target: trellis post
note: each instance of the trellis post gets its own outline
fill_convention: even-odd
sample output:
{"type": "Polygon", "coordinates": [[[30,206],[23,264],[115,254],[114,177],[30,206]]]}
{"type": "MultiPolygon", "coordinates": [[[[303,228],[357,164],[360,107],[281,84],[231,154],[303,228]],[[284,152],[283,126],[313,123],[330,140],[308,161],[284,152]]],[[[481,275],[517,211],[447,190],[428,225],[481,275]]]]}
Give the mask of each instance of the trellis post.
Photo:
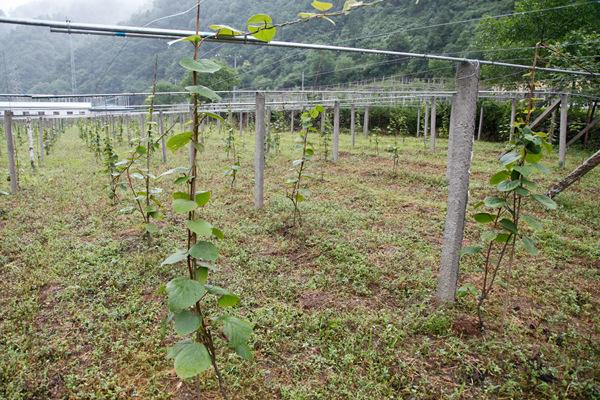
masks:
{"type": "Polygon", "coordinates": [[[477,138],[478,141],[482,140],[481,139],[482,131],[483,127],[484,109],[483,103],[481,103],[480,109],[479,124],[477,138]]]}
{"type": "Polygon", "coordinates": [[[13,114],[12,111],[4,111],[4,121],[5,133],[7,144],[8,163],[10,179],[10,190],[11,194],[16,194],[18,190],[18,179],[15,156],[15,151],[13,138],[12,131],[12,118],[13,114]]]}
{"type": "Polygon", "coordinates": [[[561,97],[560,112],[560,122],[559,145],[559,167],[564,168],[566,160],[567,144],[568,113],[569,105],[568,99],[568,95],[562,93],[561,97]]]}
{"type": "Polygon", "coordinates": [[[340,124],[340,102],[336,100],[334,104],[334,111],[333,134],[333,147],[332,156],[333,162],[337,162],[339,155],[339,146],[340,124]]]}
{"type": "Polygon", "coordinates": [[[266,110],[265,109],[265,98],[264,94],[257,92],[256,95],[256,114],[255,123],[256,129],[255,152],[255,208],[262,209],[264,205],[264,186],[265,148],[265,138],[266,134],[265,119],[266,110]]]}
{"type": "Polygon", "coordinates": [[[452,121],[454,125],[452,131],[454,137],[451,149],[452,171],[449,176],[448,202],[443,239],[441,262],[438,278],[437,295],[437,301],[444,303],[454,302],[458,279],[460,255],[464,236],[464,228],[468,197],[470,170],[474,138],[479,79],[479,64],[463,62],[458,65],[456,77],[456,83],[457,91],[455,103],[455,115],[452,121]]]}
{"type": "Polygon", "coordinates": [[[356,114],[356,108],[354,104],[351,105],[351,110],[350,123],[351,129],[352,147],[356,146],[355,145],[356,135],[356,125],[355,127],[356,121],[355,122],[356,114]]]}
{"type": "Polygon", "coordinates": [[[436,110],[436,97],[432,97],[431,109],[431,113],[430,118],[431,116],[430,127],[430,148],[432,152],[436,152],[436,127],[437,123],[436,121],[437,117],[436,110]]]}
{"type": "Polygon", "coordinates": [[[513,98],[511,101],[511,110],[510,125],[510,129],[509,140],[512,141],[514,136],[515,128],[516,113],[517,105],[517,100],[513,98]]]}
{"type": "Polygon", "coordinates": [[[369,129],[369,107],[368,104],[365,108],[364,116],[363,129],[363,135],[364,137],[368,137],[369,129]]]}

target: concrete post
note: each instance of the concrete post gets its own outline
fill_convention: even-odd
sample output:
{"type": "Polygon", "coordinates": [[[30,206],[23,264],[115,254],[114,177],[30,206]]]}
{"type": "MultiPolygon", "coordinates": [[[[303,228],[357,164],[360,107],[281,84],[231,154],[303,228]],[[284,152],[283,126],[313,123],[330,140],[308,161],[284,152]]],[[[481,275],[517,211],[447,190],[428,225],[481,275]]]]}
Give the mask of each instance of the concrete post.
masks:
{"type": "Polygon", "coordinates": [[[293,133],[294,133],[295,123],[294,118],[295,120],[295,111],[293,110],[291,110],[290,123],[290,132],[293,133]]]}
{"type": "Polygon", "coordinates": [[[244,122],[244,114],[245,113],[241,112],[239,114],[239,132],[240,136],[243,136],[244,122]]]}
{"type": "Polygon", "coordinates": [[[449,126],[449,130],[448,134],[449,136],[448,141],[447,162],[447,166],[446,177],[449,182],[450,180],[450,175],[453,171],[451,167],[453,164],[453,158],[452,160],[454,142],[453,142],[455,134],[454,133],[455,122],[454,119],[456,116],[455,109],[456,99],[456,95],[453,95],[451,101],[451,106],[449,126]]]}
{"type": "Polygon", "coordinates": [[[368,137],[369,131],[369,106],[366,106],[365,109],[363,127],[363,135],[364,137],[368,137]]]}
{"type": "Polygon", "coordinates": [[[39,120],[38,133],[39,153],[40,159],[40,163],[44,161],[44,154],[45,150],[43,132],[44,127],[44,123],[43,118],[40,117],[39,120]]]}
{"type": "Polygon", "coordinates": [[[256,92],[256,118],[255,122],[256,128],[255,153],[255,208],[262,209],[264,205],[264,178],[265,156],[265,138],[266,134],[265,117],[266,112],[265,107],[265,98],[264,94],[256,92]]]}
{"type": "Polygon", "coordinates": [[[35,147],[33,133],[33,124],[31,119],[27,117],[26,124],[26,128],[28,140],[28,150],[30,162],[30,166],[34,172],[36,168],[35,165],[35,147]]]}
{"type": "Polygon", "coordinates": [[[7,144],[8,163],[10,179],[10,190],[11,194],[16,194],[18,190],[18,180],[16,164],[14,142],[12,132],[12,117],[13,115],[12,111],[4,111],[4,123],[5,133],[7,144]]]}
{"type": "Polygon", "coordinates": [[[163,113],[161,110],[159,113],[159,133],[161,137],[162,162],[162,163],[166,163],[167,159],[166,144],[166,139],[164,135],[165,134],[164,127],[164,122],[163,113]]]}
{"type": "Polygon", "coordinates": [[[340,124],[340,102],[335,100],[334,107],[334,111],[333,134],[333,147],[332,156],[333,162],[337,162],[339,155],[339,146],[340,124]]]}
{"type": "Polygon", "coordinates": [[[470,171],[474,138],[479,78],[479,65],[466,62],[458,64],[456,79],[457,94],[456,95],[454,125],[452,131],[454,135],[451,158],[453,163],[451,167],[453,171],[450,175],[447,211],[444,232],[440,270],[438,275],[437,300],[443,303],[454,302],[458,278],[460,256],[462,245],[468,196],[470,171]]]}
{"type": "Polygon", "coordinates": [[[568,95],[562,93],[561,97],[560,114],[559,148],[559,167],[564,168],[566,160],[567,144],[568,113],[569,105],[568,99],[568,95]]]}
{"type": "Polygon", "coordinates": [[[424,127],[423,136],[424,142],[424,144],[427,140],[429,129],[429,103],[427,99],[425,102],[425,108],[424,127]]]}
{"type": "Polygon", "coordinates": [[[517,105],[517,100],[512,98],[511,105],[511,106],[510,129],[509,140],[512,141],[514,136],[515,128],[516,113],[517,105]]]}
{"type": "Polygon", "coordinates": [[[480,111],[479,124],[477,138],[478,141],[481,140],[481,136],[483,127],[484,109],[483,102],[480,107],[480,111]]]}
{"type": "Polygon", "coordinates": [[[356,137],[356,128],[355,124],[356,112],[356,108],[354,104],[352,104],[351,107],[351,114],[350,119],[351,131],[352,143],[352,147],[356,146],[355,145],[356,137]]]}
{"type": "Polygon", "coordinates": [[[417,122],[416,137],[417,139],[420,135],[421,117],[421,102],[419,102],[417,113],[417,122]]]}
{"type": "Polygon", "coordinates": [[[436,127],[437,124],[436,121],[437,116],[436,111],[436,98],[434,97],[432,98],[431,109],[431,113],[430,118],[431,116],[430,127],[430,148],[432,152],[436,152],[436,134],[437,136],[436,127]]]}

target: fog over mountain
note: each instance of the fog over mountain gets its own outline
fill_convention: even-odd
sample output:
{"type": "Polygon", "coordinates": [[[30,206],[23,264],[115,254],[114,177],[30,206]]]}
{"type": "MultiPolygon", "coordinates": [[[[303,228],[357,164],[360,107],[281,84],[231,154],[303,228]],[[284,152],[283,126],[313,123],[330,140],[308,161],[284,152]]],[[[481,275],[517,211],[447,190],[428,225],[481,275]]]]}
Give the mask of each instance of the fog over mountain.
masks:
{"type": "Polygon", "coordinates": [[[0,12],[4,9],[4,13],[11,17],[24,18],[36,18],[49,17],[62,20],[68,18],[74,21],[83,22],[116,23],[128,19],[133,13],[143,10],[151,5],[151,0],[40,0],[31,0],[13,9],[14,3],[9,0],[0,0],[0,12]]]}

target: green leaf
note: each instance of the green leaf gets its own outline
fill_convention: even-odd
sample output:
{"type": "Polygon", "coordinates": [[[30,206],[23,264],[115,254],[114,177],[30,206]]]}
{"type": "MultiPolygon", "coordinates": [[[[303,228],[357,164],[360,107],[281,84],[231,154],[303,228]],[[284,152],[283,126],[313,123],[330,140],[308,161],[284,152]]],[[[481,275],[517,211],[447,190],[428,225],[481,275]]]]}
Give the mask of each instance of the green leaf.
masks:
{"type": "Polygon", "coordinates": [[[191,221],[187,220],[186,224],[189,230],[195,233],[196,235],[201,236],[210,236],[212,233],[212,225],[206,221],[199,219],[200,220],[191,221]]]}
{"type": "Polygon", "coordinates": [[[192,35],[187,37],[186,37],[175,40],[168,42],[169,47],[170,46],[176,43],[183,42],[185,41],[190,42],[194,44],[198,44],[200,42],[201,38],[199,35],[192,35]]]}
{"type": "Polygon", "coordinates": [[[490,196],[485,198],[484,201],[485,206],[491,208],[501,208],[505,206],[507,204],[505,200],[501,198],[497,197],[490,196]]]}
{"type": "Polygon", "coordinates": [[[188,379],[196,376],[212,366],[211,359],[206,347],[202,344],[192,342],[181,346],[175,358],[175,368],[177,376],[182,379],[188,379]]]}
{"type": "Polygon", "coordinates": [[[530,164],[537,164],[542,158],[542,154],[541,152],[536,154],[537,153],[528,152],[525,157],[525,161],[530,164]]]}
{"type": "Polygon", "coordinates": [[[199,241],[190,249],[189,253],[193,258],[201,260],[210,261],[216,261],[218,257],[219,252],[217,247],[211,243],[206,241],[199,241]]]}
{"type": "Polygon", "coordinates": [[[204,86],[200,85],[195,85],[197,86],[189,86],[185,87],[186,90],[191,93],[201,96],[210,100],[217,101],[221,100],[221,98],[217,93],[210,89],[204,86]]]}
{"type": "Polygon", "coordinates": [[[318,1],[316,0],[311,3],[311,4],[314,8],[321,12],[325,12],[333,8],[333,4],[328,2],[318,1]]]}
{"type": "Polygon", "coordinates": [[[206,112],[201,112],[200,115],[204,115],[204,116],[208,117],[222,121],[225,121],[225,119],[221,116],[217,114],[210,112],[208,112],[204,111],[206,112]]]}
{"type": "Polygon", "coordinates": [[[173,136],[169,138],[167,142],[167,146],[171,151],[175,151],[183,147],[188,144],[191,140],[193,136],[193,132],[185,132],[173,136]]]}
{"type": "Polygon", "coordinates": [[[532,197],[533,198],[545,207],[546,209],[551,210],[556,210],[558,207],[557,203],[555,202],[547,196],[545,195],[534,194],[532,197]]]}
{"type": "Polygon", "coordinates": [[[274,39],[277,33],[277,29],[273,26],[273,22],[271,16],[264,14],[256,14],[247,19],[247,28],[254,38],[264,42],[269,42],[274,39]]]}
{"type": "Polygon", "coordinates": [[[173,211],[176,213],[185,214],[195,210],[198,206],[196,202],[191,200],[181,199],[175,199],[173,202],[173,211]]]}
{"type": "Polygon", "coordinates": [[[520,159],[521,155],[517,152],[513,151],[503,155],[499,160],[502,165],[506,166],[520,159]]]}
{"type": "Polygon", "coordinates": [[[503,228],[516,235],[517,233],[517,227],[514,223],[514,222],[508,219],[504,218],[499,221],[499,223],[503,228]]]}
{"type": "Polygon", "coordinates": [[[316,16],[319,14],[313,13],[305,12],[301,12],[298,14],[299,18],[304,19],[308,19],[316,16]]]}
{"type": "Polygon", "coordinates": [[[505,170],[503,170],[493,175],[490,179],[490,184],[495,185],[496,185],[510,177],[510,172],[505,170]]]}
{"type": "Polygon", "coordinates": [[[529,196],[530,192],[530,191],[522,187],[517,187],[514,192],[521,196],[526,197],[524,196],[529,196]]]}
{"type": "Polygon", "coordinates": [[[199,301],[206,292],[206,290],[203,285],[196,281],[185,277],[176,277],[167,284],[166,289],[168,297],[169,308],[174,311],[179,310],[183,310],[191,307],[198,301],[199,301]]]}
{"type": "Polygon", "coordinates": [[[222,67],[214,61],[205,59],[195,60],[192,58],[188,57],[180,60],[179,64],[184,68],[190,71],[194,71],[199,73],[203,73],[212,74],[220,70],[222,67]]]}
{"type": "Polygon", "coordinates": [[[177,251],[166,259],[161,263],[161,266],[168,265],[176,264],[177,263],[186,260],[187,256],[187,251],[185,250],[177,250],[177,251]]]}
{"type": "Polygon", "coordinates": [[[471,283],[467,283],[458,289],[456,294],[458,298],[463,298],[467,296],[468,295],[477,296],[477,291],[476,287],[472,284],[471,283]]]}
{"type": "Polygon", "coordinates": [[[224,234],[220,229],[213,227],[212,230],[212,235],[218,239],[224,239],[224,234]]]}
{"type": "Polygon", "coordinates": [[[199,316],[192,312],[193,311],[185,310],[180,312],[174,313],[173,319],[175,332],[180,335],[186,335],[195,332],[200,326],[201,322],[199,316]]]}
{"type": "Polygon", "coordinates": [[[511,181],[504,181],[500,182],[497,186],[497,189],[502,192],[507,192],[515,190],[516,188],[520,186],[521,182],[518,180],[515,180],[511,181]]]}
{"type": "Polygon", "coordinates": [[[154,234],[158,233],[159,229],[158,228],[155,224],[150,223],[144,224],[144,231],[150,234],[154,234]]]}
{"type": "Polygon", "coordinates": [[[244,320],[231,316],[224,316],[219,319],[223,321],[223,332],[227,338],[229,347],[235,350],[238,355],[245,359],[251,359],[252,355],[248,345],[248,341],[252,333],[252,325],[244,320]]]}
{"type": "Polygon", "coordinates": [[[526,250],[530,255],[534,255],[534,256],[538,254],[538,250],[536,247],[534,241],[529,238],[524,236],[520,239],[523,244],[526,250]]]}
{"type": "Polygon", "coordinates": [[[219,25],[215,24],[209,26],[209,29],[216,31],[216,35],[219,36],[235,36],[242,35],[243,33],[235,28],[225,25],[219,25]]]}
{"type": "Polygon", "coordinates": [[[198,191],[200,192],[196,192],[195,199],[197,205],[201,207],[206,205],[210,200],[211,196],[211,192],[209,191],[198,191]]]}
{"type": "Polygon", "coordinates": [[[505,243],[509,241],[512,236],[511,234],[503,233],[501,233],[496,236],[494,240],[497,242],[501,243],[505,243]]]}
{"type": "Polygon", "coordinates": [[[208,278],[209,268],[205,267],[198,267],[196,270],[196,278],[200,283],[204,285],[207,282],[208,278]]]}
{"type": "Polygon", "coordinates": [[[536,218],[532,216],[526,215],[522,215],[521,218],[524,222],[528,224],[531,228],[535,230],[539,230],[543,228],[543,226],[541,222],[536,218]]]}
{"type": "Polygon", "coordinates": [[[208,292],[219,297],[218,301],[218,305],[223,308],[233,307],[239,303],[240,299],[238,296],[221,287],[210,285],[205,285],[208,292]]]}
{"type": "Polygon", "coordinates": [[[463,247],[461,251],[461,257],[465,255],[472,255],[476,254],[481,253],[482,249],[482,247],[480,246],[469,246],[467,247],[463,247]]]}
{"type": "Polygon", "coordinates": [[[489,223],[494,221],[496,217],[494,215],[487,213],[478,213],[473,216],[473,217],[477,222],[482,223],[489,223]]]}
{"type": "Polygon", "coordinates": [[[533,169],[529,166],[514,166],[513,169],[513,171],[517,171],[518,173],[524,177],[528,177],[529,176],[533,173],[533,169]]]}

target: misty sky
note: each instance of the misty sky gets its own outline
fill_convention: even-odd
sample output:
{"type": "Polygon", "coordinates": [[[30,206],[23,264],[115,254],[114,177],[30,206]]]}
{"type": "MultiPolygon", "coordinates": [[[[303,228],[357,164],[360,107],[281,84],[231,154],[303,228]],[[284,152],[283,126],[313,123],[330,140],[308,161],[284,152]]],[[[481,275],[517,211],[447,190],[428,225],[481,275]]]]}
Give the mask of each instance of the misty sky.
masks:
{"type": "Polygon", "coordinates": [[[34,18],[44,16],[55,16],[60,15],[61,19],[68,17],[75,21],[87,22],[110,23],[115,23],[127,19],[130,15],[152,2],[148,0],[42,0],[0,0],[0,10],[2,10],[8,15],[12,17],[27,18],[34,18]]]}

